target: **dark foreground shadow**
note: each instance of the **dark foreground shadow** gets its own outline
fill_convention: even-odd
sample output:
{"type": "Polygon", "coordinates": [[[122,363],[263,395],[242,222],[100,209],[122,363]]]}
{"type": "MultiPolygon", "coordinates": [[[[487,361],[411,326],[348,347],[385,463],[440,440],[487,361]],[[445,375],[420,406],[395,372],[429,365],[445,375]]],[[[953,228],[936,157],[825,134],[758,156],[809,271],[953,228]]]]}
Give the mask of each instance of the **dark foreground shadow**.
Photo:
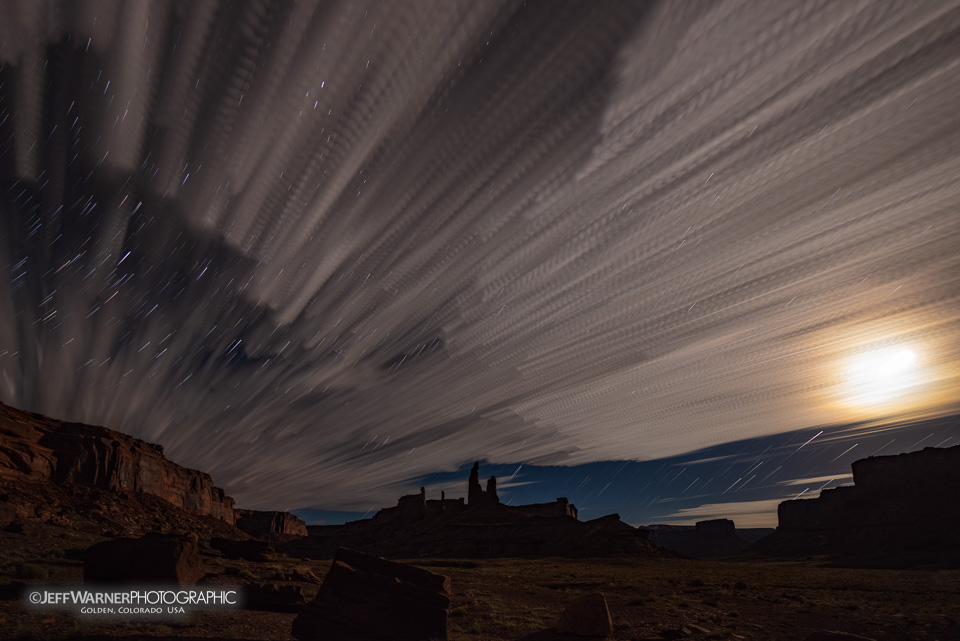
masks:
{"type": "MultiPolygon", "coordinates": [[[[560,634],[553,628],[536,632],[518,638],[514,641],[594,641],[606,638],[604,637],[593,637],[575,636],[560,634]]],[[[635,641],[663,641],[664,637],[658,636],[648,637],[639,638],[635,641]]]]}
{"type": "Polygon", "coordinates": [[[554,629],[549,629],[532,633],[519,638],[515,641],[570,641],[571,637],[567,635],[561,635],[554,629]]]}
{"type": "MultiPolygon", "coordinates": [[[[109,637],[111,641],[168,641],[172,638],[178,641],[267,641],[262,639],[243,637],[209,637],[166,635],[160,636],[145,634],[143,635],[134,635],[109,637]]],[[[85,635],[70,637],[76,639],[104,639],[103,635],[92,632],[89,636],[85,635]]]]}
{"type": "Polygon", "coordinates": [[[593,639],[603,639],[603,637],[596,637],[574,636],[566,635],[558,633],[555,628],[535,632],[516,639],[516,641],[567,641],[578,640],[589,641],[593,639]]]}

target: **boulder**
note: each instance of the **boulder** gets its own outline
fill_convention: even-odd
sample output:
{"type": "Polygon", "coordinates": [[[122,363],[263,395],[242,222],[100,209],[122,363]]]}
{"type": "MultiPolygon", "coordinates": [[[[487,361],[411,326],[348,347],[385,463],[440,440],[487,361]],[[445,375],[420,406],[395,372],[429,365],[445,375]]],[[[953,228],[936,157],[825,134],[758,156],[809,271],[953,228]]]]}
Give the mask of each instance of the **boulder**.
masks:
{"type": "Polygon", "coordinates": [[[561,615],[557,628],[559,633],[572,635],[600,637],[609,636],[613,631],[612,619],[604,595],[599,591],[579,598],[571,602],[561,615]]]}
{"type": "Polygon", "coordinates": [[[810,634],[804,638],[804,641],[875,641],[872,639],[854,634],[832,631],[817,631],[810,634]]]}
{"type": "Polygon", "coordinates": [[[318,585],[322,583],[322,579],[313,572],[309,570],[294,570],[289,574],[290,580],[308,583],[312,583],[318,585]]]}
{"type": "Polygon", "coordinates": [[[306,599],[303,586],[294,584],[283,584],[275,583],[263,583],[249,584],[245,586],[243,592],[246,600],[245,605],[246,609],[277,612],[297,612],[306,604],[306,599]]]}
{"type": "Polygon", "coordinates": [[[5,528],[12,523],[16,521],[17,517],[17,510],[10,500],[10,496],[5,493],[0,493],[0,528],[5,528]]]}
{"type": "Polygon", "coordinates": [[[84,557],[83,576],[85,582],[98,583],[155,582],[176,583],[182,586],[192,585],[206,574],[199,552],[198,537],[192,533],[163,533],[151,532],[139,538],[120,538],[95,544],[88,548],[84,557]]]}
{"type": "Polygon", "coordinates": [[[24,534],[25,530],[24,523],[20,521],[11,521],[4,526],[3,531],[16,534],[24,534]]]}
{"type": "Polygon", "coordinates": [[[215,537],[210,540],[210,546],[222,553],[224,557],[233,560],[241,559],[256,562],[267,562],[276,561],[278,557],[275,548],[266,542],[254,540],[239,541],[215,537]]]}
{"type": "Polygon", "coordinates": [[[362,641],[372,639],[383,641],[409,641],[446,640],[447,611],[449,606],[449,578],[419,568],[367,555],[341,547],[336,553],[333,562],[316,598],[304,607],[293,623],[293,636],[300,641],[362,641]]]}

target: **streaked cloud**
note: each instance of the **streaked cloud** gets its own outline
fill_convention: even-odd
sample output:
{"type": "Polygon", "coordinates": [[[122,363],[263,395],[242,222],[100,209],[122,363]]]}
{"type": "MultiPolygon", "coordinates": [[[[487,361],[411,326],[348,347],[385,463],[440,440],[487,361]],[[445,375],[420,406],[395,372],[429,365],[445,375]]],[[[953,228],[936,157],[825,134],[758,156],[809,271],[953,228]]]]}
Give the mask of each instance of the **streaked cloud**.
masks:
{"type": "Polygon", "coordinates": [[[852,481],[854,475],[850,474],[838,474],[836,475],[827,475],[815,477],[778,481],[776,484],[786,486],[797,486],[808,485],[813,486],[832,482],[838,485],[848,481],[852,481]]]}
{"type": "Polygon", "coordinates": [[[463,2],[127,3],[4,3],[0,121],[0,401],[66,419],[106,425],[163,445],[172,460],[207,471],[245,507],[311,507],[364,512],[417,489],[417,479],[476,460],[515,465],[568,466],[608,460],[653,460],[797,429],[875,419],[920,419],[956,411],[960,243],[960,111],[957,107],[960,19],[952,3],[819,4],[713,2],[707,10],[684,4],[463,2]],[[912,346],[921,382],[903,406],[878,408],[848,407],[844,362],[873,344],[912,346]]]}

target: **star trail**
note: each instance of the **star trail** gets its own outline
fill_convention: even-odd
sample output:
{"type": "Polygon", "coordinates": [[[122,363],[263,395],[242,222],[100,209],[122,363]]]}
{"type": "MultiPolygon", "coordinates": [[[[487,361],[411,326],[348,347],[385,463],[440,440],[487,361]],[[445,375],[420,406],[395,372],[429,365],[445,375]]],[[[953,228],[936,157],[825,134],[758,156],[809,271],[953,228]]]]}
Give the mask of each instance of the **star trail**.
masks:
{"type": "MultiPolygon", "coordinates": [[[[697,3],[436,1],[392,2],[201,2],[0,2],[0,402],[61,418],[99,424],[163,445],[170,459],[206,471],[246,508],[357,510],[390,503],[421,480],[482,459],[520,486],[538,472],[626,464],[609,494],[622,498],[648,482],[635,466],[722,447],[786,434],[791,448],[826,429],[797,455],[820,454],[827,462],[858,440],[821,443],[839,430],[880,430],[899,421],[937,420],[957,412],[960,246],[960,6],[957,2],[697,3]],[[882,350],[910,355],[878,387],[850,378],[851,363],[882,350]]],[[[791,497],[804,489],[783,482],[810,479],[810,494],[867,448],[860,446],[828,470],[796,469],[765,481],[791,497]]],[[[703,496],[700,506],[745,500],[737,485],[770,472],[751,461],[703,496]]],[[[709,474],[689,471],[635,500],[654,509],[669,487],[696,496],[709,474]]],[[[553,485],[576,487],[585,474],[572,472],[553,485]]],[[[960,435],[954,422],[931,440],[960,435]]]]}

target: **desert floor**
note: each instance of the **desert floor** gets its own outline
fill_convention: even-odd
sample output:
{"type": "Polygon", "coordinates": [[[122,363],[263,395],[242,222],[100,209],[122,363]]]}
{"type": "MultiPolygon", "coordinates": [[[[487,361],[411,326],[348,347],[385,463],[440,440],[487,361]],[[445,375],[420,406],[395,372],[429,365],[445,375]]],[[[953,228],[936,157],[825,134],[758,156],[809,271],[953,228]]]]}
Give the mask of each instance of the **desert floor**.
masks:
{"type": "MultiPolygon", "coordinates": [[[[452,585],[448,638],[454,641],[544,640],[556,638],[553,630],[564,605],[576,597],[597,590],[604,592],[612,612],[616,640],[695,639],[801,640],[811,631],[825,629],[852,632],[880,641],[960,640],[960,570],[904,570],[830,568],[817,559],[801,561],[700,561],[677,559],[554,559],[473,560],[419,559],[406,561],[450,577],[452,585]]],[[[121,639],[206,639],[289,640],[294,614],[249,611],[201,612],[177,622],[103,622],[62,614],[29,612],[21,598],[25,584],[81,584],[80,552],[97,537],[61,528],[30,524],[24,533],[0,533],[0,639],[116,638],[121,639]]],[[[243,582],[288,580],[294,570],[310,570],[322,578],[331,562],[284,557],[273,563],[235,562],[212,556],[205,559],[214,583],[238,584],[243,582]]]]}

